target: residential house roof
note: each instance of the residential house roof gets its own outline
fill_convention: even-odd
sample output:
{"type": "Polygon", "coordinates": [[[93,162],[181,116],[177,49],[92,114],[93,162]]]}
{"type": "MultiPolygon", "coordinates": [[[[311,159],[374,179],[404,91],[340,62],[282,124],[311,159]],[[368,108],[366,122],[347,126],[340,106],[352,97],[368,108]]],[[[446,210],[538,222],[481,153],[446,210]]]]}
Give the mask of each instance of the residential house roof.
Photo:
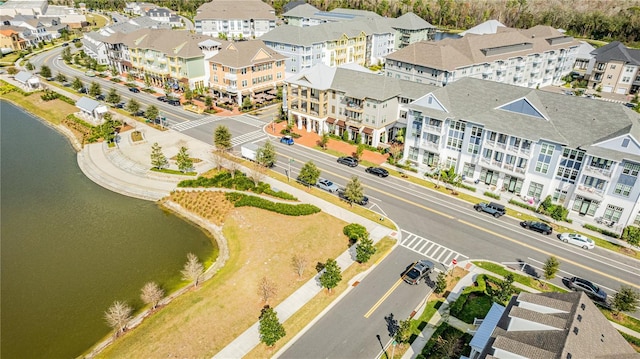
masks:
{"type": "Polygon", "coordinates": [[[388,21],[361,21],[349,21],[325,23],[309,27],[302,27],[290,25],[279,26],[265,34],[260,39],[267,41],[305,46],[310,46],[314,44],[321,43],[338,39],[345,35],[350,38],[356,37],[363,33],[368,34],[393,33],[395,32],[389,25],[388,21]]]}
{"type": "Polygon", "coordinates": [[[0,34],[4,36],[10,37],[10,36],[15,34],[19,34],[19,32],[12,30],[14,29],[6,28],[3,26],[4,27],[0,28],[0,34]]]}
{"type": "Polygon", "coordinates": [[[589,59],[593,57],[595,56],[591,54],[594,49],[595,51],[595,47],[594,47],[587,42],[585,41],[580,41],[580,44],[577,50],[576,54],[576,58],[579,59],[589,59]]]}
{"type": "Polygon", "coordinates": [[[581,43],[548,26],[536,26],[530,29],[522,30],[502,28],[495,34],[480,35],[468,34],[461,38],[449,38],[435,42],[422,41],[411,44],[406,47],[387,55],[387,59],[404,62],[426,67],[449,71],[476,64],[488,63],[520,56],[526,56],[532,53],[541,53],[571,46],[577,46],[581,43]]]}
{"type": "Polygon", "coordinates": [[[594,145],[618,136],[630,134],[636,141],[640,141],[640,115],[620,104],[580,97],[570,96],[495,82],[472,78],[463,78],[431,92],[444,109],[437,109],[430,107],[420,99],[408,105],[408,108],[420,111],[426,115],[438,118],[444,117],[463,120],[484,125],[486,129],[510,134],[534,141],[543,139],[566,145],[571,148],[581,148],[590,152],[603,154],[607,158],[620,161],[624,158],[632,158],[640,162],[640,154],[632,154],[609,150],[594,145]],[[528,110],[517,111],[516,106],[528,110]]]}
{"type": "Polygon", "coordinates": [[[221,19],[244,19],[277,20],[274,8],[260,0],[214,0],[201,5],[197,10],[197,14],[194,19],[196,21],[200,20],[221,19]]]}
{"type": "Polygon", "coordinates": [[[489,34],[493,34],[497,33],[499,27],[504,27],[506,26],[497,20],[488,20],[469,29],[460,33],[459,35],[464,36],[467,34],[474,34],[478,35],[489,34]]]}
{"type": "Polygon", "coordinates": [[[434,26],[414,13],[412,12],[407,12],[401,16],[392,20],[392,27],[397,28],[411,30],[420,30],[432,28],[436,29],[434,26]]]}
{"type": "MultiPolygon", "coordinates": [[[[190,58],[203,56],[203,52],[200,48],[199,44],[207,40],[214,40],[212,37],[198,34],[194,34],[187,30],[151,29],[142,28],[128,34],[116,33],[108,37],[103,38],[104,42],[113,43],[122,43],[130,48],[147,49],[158,51],[172,57],[190,58]]],[[[215,39],[219,43],[226,43],[226,41],[215,39]]]]}
{"type": "Polygon", "coordinates": [[[485,347],[480,354],[479,359],[493,358],[494,349],[501,349],[526,358],[554,359],[577,358],[594,359],[615,358],[640,358],[640,354],[635,351],[608,321],[586,295],[582,292],[562,293],[555,292],[514,296],[504,311],[485,347]],[[526,315],[531,325],[522,321],[522,313],[535,311],[537,315],[526,315]],[[536,304],[545,308],[531,309],[537,307],[528,304],[536,304]],[[543,328],[550,323],[554,325],[549,329],[543,328]],[[539,300],[532,296],[546,297],[539,300]],[[557,308],[559,303],[562,309],[557,308]]]}
{"type": "Polygon", "coordinates": [[[492,305],[489,311],[478,328],[471,341],[470,346],[480,351],[485,347],[490,338],[493,331],[501,317],[506,307],[496,303],[492,303],[492,305]]]}
{"type": "Polygon", "coordinates": [[[293,0],[295,1],[291,1],[284,5],[282,9],[283,13],[286,13],[299,6],[300,5],[306,4],[305,1],[301,0],[293,0]]]}
{"type": "Polygon", "coordinates": [[[302,2],[304,3],[299,4],[283,13],[282,17],[313,17],[317,13],[321,11],[312,5],[302,2]]]}
{"type": "Polygon", "coordinates": [[[163,24],[163,23],[152,18],[148,16],[139,16],[129,20],[128,23],[136,25],[140,28],[166,29],[171,29],[171,26],[167,24],[163,24]]]}
{"type": "Polygon", "coordinates": [[[169,9],[160,7],[156,7],[156,8],[145,9],[145,14],[150,17],[163,17],[170,16],[173,12],[169,9]]]}
{"type": "Polygon", "coordinates": [[[230,43],[216,55],[212,56],[208,61],[211,62],[223,64],[232,68],[242,68],[262,63],[286,59],[286,57],[266,46],[262,40],[250,40],[230,43]]]}
{"type": "Polygon", "coordinates": [[[101,103],[93,99],[86,97],[82,96],[76,103],[76,107],[77,107],[82,110],[85,111],[92,113],[102,105],[101,103]]]}
{"type": "Polygon", "coordinates": [[[619,61],[637,66],[640,65],[640,49],[632,49],[628,48],[618,41],[614,41],[606,45],[592,51],[591,54],[594,55],[597,62],[602,62],[619,61]]]}
{"type": "Polygon", "coordinates": [[[23,70],[16,74],[14,78],[17,81],[23,84],[25,84],[31,80],[32,79],[34,78],[38,79],[30,72],[26,71],[23,70]]]}

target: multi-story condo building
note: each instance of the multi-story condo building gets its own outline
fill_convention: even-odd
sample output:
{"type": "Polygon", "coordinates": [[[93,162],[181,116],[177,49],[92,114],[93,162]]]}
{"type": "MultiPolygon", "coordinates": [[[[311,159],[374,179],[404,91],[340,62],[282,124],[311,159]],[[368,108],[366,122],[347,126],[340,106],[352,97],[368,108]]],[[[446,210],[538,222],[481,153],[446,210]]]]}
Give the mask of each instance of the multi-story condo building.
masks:
{"type": "Polygon", "coordinates": [[[601,90],[602,92],[620,94],[625,95],[637,93],[640,86],[640,50],[627,48],[617,40],[590,52],[593,56],[587,68],[586,75],[588,78],[588,87],[592,89],[601,90]]]}
{"type": "Polygon", "coordinates": [[[207,60],[210,74],[209,83],[212,91],[220,97],[229,97],[240,106],[243,102],[243,98],[249,95],[252,101],[261,101],[269,96],[274,97],[278,87],[283,84],[285,77],[285,57],[277,52],[269,48],[261,40],[250,40],[231,43],[207,60]]]}
{"type": "Polygon", "coordinates": [[[401,104],[407,104],[431,90],[432,86],[381,76],[354,64],[343,67],[329,67],[323,64],[318,64],[312,68],[288,78],[285,82],[285,96],[283,105],[290,121],[295,123],[299,129],[305,128],[308,132],[329,133],[342,136],[347,132],[349,138],[355,140],[359,135],[362,143],[374,146],[385,143],[394,135],[395,123],[407,113],[400,110],[401,104]]]}
{"type": "Polygon", "coordinates": [[[20,37],[18,32],[13,30],[9,28],[0,28],[0,50],[4,54],[15,51],[25,50],[28,46],[26,41],[20,37]]]}
{"type": "Polygon", "coordinates": [[[312,5],[304,3],[306,4],[301,4],[286,12],[282,16],[286,24],[302,27],[313,26],[325,23],[361,20],[382,19],[383,17],[372,11],[349,9],[337,8],[330,11],[321,11],[312,5]]]}
{"type": "Polygon", "coordinates": [[[204,4],[200,6],[194,19],[196,33],[232,40],[233,39],[251,39],[260,37],[264,34],[275,28],[277,19],[274,8],[260,0],[216,0],[204,4]]]}
{"type": "Polygon", "coordinates": [[[387,56],[385,63],[386,76],[443,86],[465,77],[477,78],[525,87],[535,88],[560,83],[563,76],[571,72],[575,61],[575,54],[580,43],[549,26],[536,26],[526,30],[498,27],[495,34],[477,35],[470,33],[461,38],[450,38],[434,42],[423,41],[414,43],[387,56]]]}
{"type": "Polygon", "coordinates": [[[405,106],[408,111],[404,158],[421,172],[428,173],[453,166],[458,174],[488,190],[535,204],[548,196],[570,210],[570,216],[576,220],[590,222],[599,217],[616,224],[612,229],[619,231],[625,226],[640,221],[640,115],[622,105],[593,99],[567,96],[479,79],[465,78],[432,92],[405,106]]]}

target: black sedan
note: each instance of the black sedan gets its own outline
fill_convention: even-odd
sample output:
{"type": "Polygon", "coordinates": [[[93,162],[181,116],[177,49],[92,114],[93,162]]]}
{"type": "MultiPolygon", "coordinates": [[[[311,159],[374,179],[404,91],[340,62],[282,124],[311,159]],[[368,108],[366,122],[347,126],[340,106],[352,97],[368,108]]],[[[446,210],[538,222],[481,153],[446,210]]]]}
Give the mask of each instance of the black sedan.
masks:
{"type": "Polygon", "coordinates": [[[600,287],[593,283],[587,280],[577,277],[572,277],[568,282],[568,286],[571,290],[576,291],[583,291],[590,298],[595,301],[606,302],[607,298],[607,293],[603,291],[600,287]]]}
{"type": "Polygon", "coordinates": [[[337,160],[338,163],[346,165],[350,167],[357,167],[359,162],[358,161],[358,160],[353,157],[339,157],[337,160]]]}
{"type": "Polygon", "coordinates": [[[546,235],[550,235],[553,231],[552,227],[547,224],[542,222],[530,221],[524,221],[519,224],[524,228],[536,231],[542,233],[546,235]]]}
{"type": "Polygon", "coordinates": [[[134,93],[140,93],[140,89],[136,87],[129,87],[129,91],[130,91],[134,93]]]}
{"type": "Polygon", "coordinates": [[[383,178],[388,176],[389,174],[387,170],[383,168],[379,167],[368,167],[366,170],[366,172],[377,176],[383,178]]]}

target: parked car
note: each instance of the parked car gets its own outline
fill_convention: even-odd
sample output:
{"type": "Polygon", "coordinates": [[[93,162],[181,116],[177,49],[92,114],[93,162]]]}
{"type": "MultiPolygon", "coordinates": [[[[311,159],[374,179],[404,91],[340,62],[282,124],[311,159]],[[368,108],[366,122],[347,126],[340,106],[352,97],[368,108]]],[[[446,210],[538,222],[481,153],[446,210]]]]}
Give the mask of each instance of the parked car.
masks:
{"type": "Polygon", "coordinates": [[[334,183],[329,180],[320,178],[316,186],[319,187],[319,188],[329,192],[334,193],[338,191],[339,187],[334,183]]]}
{"type": "Polygon", "coordinates": [[[105,100],[105,96],[101,94],[97,95],[96,95],[95,99],[99,101],[103,101],[105,100]]]}
{"type": "MultiPolygon", "coordinates": [[[[367,196],[363,196],[362,200],[358,202],[354,202],[356,203],[363,206],[367,205],[369,201],[369,199],[367,196]]],[[[344,200],[349,202],[349,201],[346,197],[345,192],[343,189],[339,189],[338,192],[337,191],[339,197],[344,200]]]]}
{"type": "Polygon", "coordinates": [[[65,47],[69,46],[69,44],[68,43],[64,43],[60,46],[65,47]]]}
{"type": "Polygon", "coordinates": [[[156,99],[162,102],[167,102],[168,100],[167,96],[160,96],[156,99]]]}
{"type": "Polygon", "coordinates": [[[294,144],[294,140],[291,136],[287,135],[280,138],[280,143],[283,143],[288,145],[292,145],[294,144]]]}
{"type": "Polygon", "coordinates": [[[168,104],[175,106],[180,106],[181,104],[179,99],[171,98],[170,97],[167,101],[168,104]]]}
{"type": "Polygon", "coordinates": [[[341,157],[337,159],[337,161],[338,163],[346,165],[350,167],[357,167],[358,165],[358,160],[352,157],[341,157]]]}
{"type": "Polygon", "coordinates": [[[130,91],[134,93],[140,93],[140,89],[136,87],[129,87],[129,91],[130,91]]]}
{"type": "Polygon", "coordinates": [[[479,212],[486,212],[492,215],[497,218],[498,218],[506,213],[506,209],[503,205],[491,202],[487,203],[488,202],[484,202],[474,205],[474,209],[479,212]]]}
{"type": "Polygon", "coordinates": [[[138,111],[132,115],[135,115],[133,116],[144,117],[145,115],[145,111],[140,110],[138,111]]]}
{"type": "Polygon", "coordinates": [[[626,103],[623,105],[629,108],[633,108],[632,109],[636,107],[637,105],[635,103],[631,103],[630,102],[626,103]]]}
{"type": "Polygon", "coordinates": [[[405,273],[403,276],[403,280],[409,284],[414,285],[419,284],[420,280],[426,277],[434,267],[434,265],[431,261],[425,260],[420,260],[413,263],[405,273]]]}
{"type": "Polygon", "coordinates": [[[593,240],[583,235],[575,233],[563,233],[558,236],[561,241],[575,245],[583,248],[584,249],[591,249],[595,248],[595,244],[593,240]]]}
{"type": "Polygon", "coordinates": [[[113,107],[120,109],[123,109],[125,107],[125,103],[123,102],[119,102],[121,103],[114,104],[113,107]]]}
{"type": "Polygon", "coordinates": [[[530,221],[524,221],[520,223],[522,227],[542,233],[546,235],[550,235],[553,231],[551,227],[547,224],[542,222],[530,221]]]}
{"type": "Polygon", "coordinates": [[[78,90],[81,93],[86,94],[88,93],[88,89],[85,87],[83,87],[78,90]]]}
{"type": "Polygon", "coordinates": [[[568,282],[568,286],[571,290],[576,291],[583,291],[587,296],[593,300],[597,301],[606,302],[607,298],[607,293],[603,291],[600,287],[593,283],[585,279],[577,277],[572,277],[568,282]]]}
{"type": "Polygon", "coordinates": [[[383,168],[379,167],[368,167],[365,171],[368,173],[375,175],[382,178],[385,177],[387,177],[389,174],[387,170],[383,168]]]}

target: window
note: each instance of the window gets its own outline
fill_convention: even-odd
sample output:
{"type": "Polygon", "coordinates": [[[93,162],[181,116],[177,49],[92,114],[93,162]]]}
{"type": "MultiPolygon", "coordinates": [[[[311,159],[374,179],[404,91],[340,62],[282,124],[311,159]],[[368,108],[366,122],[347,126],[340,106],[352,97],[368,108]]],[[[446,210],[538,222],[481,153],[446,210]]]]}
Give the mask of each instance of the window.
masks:
{"type": "Polygon", "coordinates": [[[437,165],[439,161],[439,155],[435,153],[424,151],[423,154],[423,164],[424,164],[430,167],[433,167],[437,165]]]}
{"type": "Polygon", "coordinates": [[[451,121],[450,124],[447,140],[447,148],[454,150],[461,151],[465,128],[465,123],[460,121],[451,121]]]}
{"type": "Polygon", "coordinates": [[[624,183],[617,183],[614,190],[614,193],[625,197],[629,197],[630,194],[632,189],[632,186],[623,184],[624,183]]]}
{"type": "Polygon", "coordinates": [[[549,166],[554,150],[554,146],[550,144],[543,143],[536,163],[535,170],[537,172],[545,174],[548,173],[549,166]]]}
{"type": "Polygon", "coordinates": [[[471,130],[471,136],[469,140],[469,144],[467,150],[468,153],[474,154],[478,154],[479,152],[480,145],[482,133],[482,128],[477,127],[473,126],[471,130]]]}
{"type": "Polygon", "coordinates": [[[417,161],[418,157],[419,149],[415,147],[409,147],[408,155],[408,159],[410,160],[417,161]]]}
{"type": "Polygon", "coordinates": [[[531,182],[527,194],[529,197],[533,197],[537,199],[540,199],[544,185],[539,183],[531,182]]]}
{"type": "Polygon", "coordinates": [[[559,188],[556,188],[554,192],[554,194],[552,198],[554,202],[562,204],[565,202],[567,195],[567,191],[563,190],[559,188]]]}
{"type": "Polygon", "coordinates": [[[611,221],[617,223],[619,220],[621,216],[624,209],[613,205],[608,205],[603,216],[603,218],[611,221]]]}
{"type": "Polygon", "coordinates": [[[247,85],[247,80],[242,80],[242,87],[246,87],[247,85]]]}
{"type": "Polygon", "coordinates": [[[632,176],[637,177],[639,172],[640,172],[640,164],[630,163],[625,163],[622,173],[627,175],[631,175],[632,176]]]}
{"type": "Polygon", "coordinates": [[[575,149],[564,148],[561,160],[556,175],[556,177],[563,181],[571,183],[575,183],[577,177],[583,161],[585,155],[585,151],[573,150],[575,149]]]}
{"type": "Polygon", "coordinates": [[[472,178],[474,174],[475,170],[475,164],[467,163],[465,161],[463,169],[463,174],[465,177],[472,178]]]}
{"type": "Polygon", "coordinates": [[[640,226],[640,211],[635,218],[634,221],[634,225],[640,226]]]}

